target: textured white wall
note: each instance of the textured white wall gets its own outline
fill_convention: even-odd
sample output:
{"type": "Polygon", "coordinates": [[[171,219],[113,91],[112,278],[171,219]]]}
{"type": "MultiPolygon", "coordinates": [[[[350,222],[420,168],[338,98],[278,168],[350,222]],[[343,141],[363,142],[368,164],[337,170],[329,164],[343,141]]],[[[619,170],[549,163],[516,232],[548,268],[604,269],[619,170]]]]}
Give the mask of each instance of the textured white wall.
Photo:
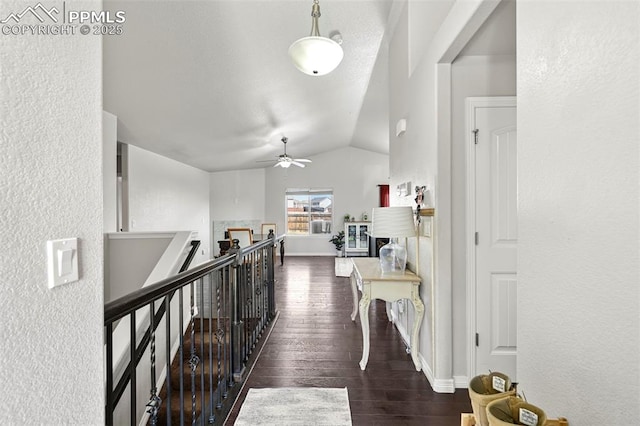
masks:
{"type": "Polygon", "coordinates": [[[539,406],[552,416],[565,415],[572,425],[635,425],[640,406],[639,165],[640,99],[639,75],[640,53],[640,3],[627,1],[537,2],[518,2],[517,19],[518,45],[518,137],[519,199],[518,380],[529,401],[539,406]]]}
{"type": "MultiPolygon", "coordinates": [[[[103,348],[102,233],[102,120],[101,41],[99,37],[77,35],[61,36],[1,35],[0,40],[0,175],[1,210],[0,221],[0,277],[0,407],[0,424],[104,424],[103,348]],[[79,237],[79,281],[50,290],[47,285],[46,240],[79,237]]],[[[2,1],[1,15],[23,11],[26,3],[21,1],[2,1]]],[[[76,2],[67,1],[67,7],[85,8],[76,2]]],[[[91,7],[100,7],[102,2],[94,2],[91,7]]]]}
{"type": "Polygon", "coordinates": [[[210,258],[209,184],[209,173],[129,144],[128,152],[129,194],[129,230],[133,232],[152,231],[197,231],[201,244],[197,255],[191,265],[200,263],[210,258]]]}
{"type": "Polygon", "coordinates": [[[264,217],[265,193],[265,169],[253,169],[210,173],[210,203],[211,217],[213,221],[238,220],[256,220],[263,221],[264,217]]]}

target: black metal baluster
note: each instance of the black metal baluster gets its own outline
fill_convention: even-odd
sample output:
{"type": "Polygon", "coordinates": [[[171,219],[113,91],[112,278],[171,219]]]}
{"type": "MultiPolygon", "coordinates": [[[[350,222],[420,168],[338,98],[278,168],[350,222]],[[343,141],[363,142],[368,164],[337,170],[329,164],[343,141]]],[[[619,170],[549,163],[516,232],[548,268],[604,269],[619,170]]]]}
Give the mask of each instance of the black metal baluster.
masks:
{"type": "Polygon", "coordinates": [[[246,311],[247,321],[247,335],[245,359],[245,363],[247,363],[251,352],[252,339],[253,321],[253,317],[252,313],[253,309],[253,288],[254,258],[254,253],[249,254],[249,262],[247,272],[246,299],[247,307],[246,311]]]}
{"type": "Polygon", "coordinates": [[[267,265],[268,271],[267,275],[268,279],[268,301],[269,305],[268,314],[270,319],[274,317],[276,308],[275,303],[275,244],[275,234],[270,231],[269,236],[273,242],[274,249],[269,251],[268,254],[267,265]]]}
{"type": "Polygon", "coordinates": [[[249,306],[249,294],[250,276],[249,274],[250,270],[250,266],[247,259],[245,258],[245,263],[243,266],[242,289],[243,317],[244,326],[243,349],[243,361],[245,364],[248,358],[249,336],[250,323],[249,306]]]}
{"type": "Polygon", "coordinates": [[[157,418],[161,404],[161,400],[157,394],[156,380],[155,349],[155,301],[150,301],[150,328],[151,332],[150,339],[150,355],[151,363],[150,367],[151,375],[151,393],[149,402],[146,406],[148,407],[147,411],[151,416],[151,426],[157,426],[157,418]]]}
{"type": "Polygon", "coordinates": [[[231,365],[232,361],[232,324],[231,280],[232,266],[226,266],[224,270],[223,280],[222,295],[224,327],[230,338],[225,338],[224,342],[225,380],[225,392],[224,397],[226,398],[230,389],[233,384],[232,369],[231,365]]]}
{"type": "Polygon", "coordinates": [[[136,398],[137,394],[136,371],[136,365],[135,361],[136,355],[137,338],[136,321],[136,311],[132,311],[129,318],[130,322],[130,335],[129,339],[130,355],[130,361],[129,365],[130,371],[130,386],[129,384],[130,392],[130,419],[131,425],[135,425],[139,421],[137,418],[137,407],[136,398]]]}
{"type": "Polygon", "coordinates": [[[106,398],[106,403],[105,422],[107,426],[113,426],[113,406],[114,402],[113,387],[113,322],[106,323],[106,398]]]}
{"type": "Polygon", "coordinates": [[[261,294],[260,310],[261,324],[261,336],[266,326],[266,318],[265,311],[266,313],[267,289],[266,285],[267,279],[267,267],[266,263],[267,259],[267,254],[271,247],[266,247],[262,253],[261,272],[260,290],[261,294]]]}
{"type": "Polygon", "coordinates": [[[180,400],[180,426],[184,425],[184,338],[183,334],[184,332],[183,308],[184,303],[183,290],[182,286],[179,290],[179,368],[180,400]]]}
{"type": "Polygon", "coordinates": [[[263,330],[266,328],[269,319],[268,314],[268,289],[269,273],[268,264],[269,258],[269,254],[273,249],[270,245],[266,250],[264,254],[263,277],[262,284],[262,290],[263,296],[262,305],[263,330]]]}
{"type": "Polygon", "coordinates": [[[251,338],[250,353],[252,353],[255,348],[256,343],[257,339],[257,332],[259,324],[257,313],[259,308],[258,303],[257,293],[259,276],[258,270],[259,266],[259,252],[255,251],[252,255],[251,272],[251,310],[252,324],[251,331],[252,329],[251,338]]]}
{"type": "Polygon", "coordinates": [[[166,294],[164,303],[166,308],[165,328],[166,332],[165,346],[166,362],[166,379],[165,387],[167,391],[166,398],[166,412],[167,425],[171,425],[171,350],[171,305],[170,307],[171,297],[166,294]]]}
{"type": "Polygon", "coordinates": [[[235,254],[235,259],[233,265],[233,271],[231,274],[231,292],[230,296],[232,301],[232,333],[231,337],[232,341],[232,364],[233,378],[234,382],[241,382],[244,373],[243,362],[243,326],[242,315],[244,303],[242,301],[242,272],[244,268],[242,262],[242,258],[238,240],[234,238],[232,247],[229,252],[235,254]]]}
{"type": "Polygon", "coordinates": [[[222,362],[224,355],[222,344],[223,344],[222,339],[224,339],[224,320],[221,315],[221,307],[220,302],[221,286],[223,283],[223,276],[219,272],[216,277],[215,297],[216,317],[216,321],[217,327],[216,331],[217,351],[217,377],[216,408],[220,409],[222,406],[222,400],[225,395],[224,384],[223,380],[222,362]]]}
{"type": "Polygon", "coordinates": [[[190,325],[191,329],[190,338],[190,356],[189,363],[191,370],[191,380],[192,402],[191,406],[192,410],[192,425],[195,425],[196,421],[196,391],[195,384],[196,370],[199,363],[199,359],[195,351],[195,317],[194,319],[195,311],[195,306],[194,285],[192,281],[190,285],[190,325]]]}
{"type": "Polygon", "coordinates": [[[200,328],[199,332],[200,336],[200,354],[202,362],[202,367],[200,370],[200,379],[201,385],[200,392],[201,406],[200,415],[202,419],[202,424],[204,424],[205,411],[206,407],[205,392],[205,365],[206,359],[205,359],[204,336],[205,331],[204,328],[204,317],[203,313],[204,305],[204,281],[202,277],[198,280],[200,291],[200,304],[201,308],[199,309],[200,323],[200,328]]]}
{"type": "Polygon", "coordinates": [[[213,273],[207,274],[209,285],[208,289],[209,303],[209,311],[208,315],[209,329],[209,340],[208,344],[209,354],[209,373],[208,377],[209,385],[209,423],[213,424],[215,420],[214,407],[215,407],[214,402],[214,380],[213,376],[214,372],[213,365],[213,326],[212,322],[213,312],[213,287],[215,278],[213,273]]]}
{"type": "Polygon", "coordinates": [[[243,309],[243,313],[242,318],[244,323],[243,354],[243,362],[246,363],[248,358],[249,338],[249,330],[250,326],[249,322],[250,318],[249,313],[249,288],[250,282],[249,267],[250,267],[245,258],[245,263],[243,266],[242,293],[243,309]]]}

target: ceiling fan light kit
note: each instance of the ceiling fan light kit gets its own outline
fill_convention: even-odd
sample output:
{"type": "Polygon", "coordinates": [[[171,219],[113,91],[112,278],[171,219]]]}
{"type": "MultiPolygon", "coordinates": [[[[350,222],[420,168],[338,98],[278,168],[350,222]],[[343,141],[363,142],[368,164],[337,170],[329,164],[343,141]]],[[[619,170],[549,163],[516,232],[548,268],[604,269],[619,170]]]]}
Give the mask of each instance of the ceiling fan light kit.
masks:
{"type": "Polygon", "coordinates": [[[334,37],[339,41],[329,38],[320,36],[318,24],[318,18],[321,16],[319,4],[319,0],[315,0],[312,9],[312,27],[310,36],[301,38],[295,41],[289,48],[289,54],[295,66],[303,73],[314,76],[319,76],[327,74],[334,70],[338,66],[342,60],[344,55],[341,45],[341,37],[334,37]]]}
{"type": "MultiPolygon", "coordinates": [[[[278,156],[277,161],[273,167],[277,167],[288,168],[292,165],[303,168],[305,167],[305,163],[311,163],[312,161],[308,159],[300,158],[293,158],[287,154],[286,150],[286,146],[288,139],[287,137],[282,137],[281,141],[283,142],[284,146],[284,153],[278,156]]],[[[271,160],[264,160],[267,161],[273,161],[271,160]]]]}

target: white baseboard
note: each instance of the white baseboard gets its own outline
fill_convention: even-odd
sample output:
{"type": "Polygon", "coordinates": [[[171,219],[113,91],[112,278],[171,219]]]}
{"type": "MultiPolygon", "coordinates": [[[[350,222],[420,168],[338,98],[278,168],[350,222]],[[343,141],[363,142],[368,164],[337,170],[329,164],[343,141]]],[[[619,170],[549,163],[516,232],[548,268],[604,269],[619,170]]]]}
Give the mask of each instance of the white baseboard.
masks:
{"type": "Polygon", "coordinates": [[[455,392],[455,388],[453,379],[436,379],[433,384],[433,388],[435,392],[440,393],[453,393],[455,392]]]}
{"type": "MultiPolygon", "coordinates": [[[[423,373],[426,377],[434,391],[438,393],[454,393],[456,388],[454,378],[448,379],[436,379],[430,366],[420,352],[418,355],[422,368],[423,373]]],[[[394,311],[391,310],[391,318],[396,328],[399,332],[405,344],[410,348],[410,338],[401,321],[399,321],[394,311]]]]}
{"type": "Polygon", "coordinates": [[[397,316],[397,315],[394,310],[390,310],[391,316],[391,322],[393,322],[396,328],[399,332],[403,340],[405,345],[410,348],[410,337],[407,331],[402,323],[397,316]]]}
{"type": "Polygon", "coordinates": [[[436,379],[430,366],[421,354],[419,354],[420,361],[422,366],[423,373],[429,382],[434,392],[439,393],[455,393],[454,379],[436,379]]]}
{"type": "Polygon", "coordinates": [[[468,386],[469,380],[467,376],[454,376],[453,378],[455,386],[455,388],[459,389],[460,388],[466,389],[468,386]]]}
{"type": "Polygon", "coordinates": [[[435,379],[431,367],[424,358],[421,353],[419,357],[422,367],[422,369],[423,373],[429,382],[432,388],[435,386],[433,386],[435,379]]]}

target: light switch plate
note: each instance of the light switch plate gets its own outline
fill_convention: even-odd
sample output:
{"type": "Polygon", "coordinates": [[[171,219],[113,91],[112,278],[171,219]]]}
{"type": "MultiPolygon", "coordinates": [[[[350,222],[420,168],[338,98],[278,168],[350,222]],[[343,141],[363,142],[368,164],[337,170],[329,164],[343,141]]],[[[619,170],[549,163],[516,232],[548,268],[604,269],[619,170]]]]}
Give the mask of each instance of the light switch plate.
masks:
{"type": "Polygon", "coordinates": [[[78,249],[77,251],[78,242],[77,238],[64,239],[47,241],[48,278],[48,284],[49,288],[53,288],[57,286],[74,282],[79,280],[78,267],[78,249]]]}

